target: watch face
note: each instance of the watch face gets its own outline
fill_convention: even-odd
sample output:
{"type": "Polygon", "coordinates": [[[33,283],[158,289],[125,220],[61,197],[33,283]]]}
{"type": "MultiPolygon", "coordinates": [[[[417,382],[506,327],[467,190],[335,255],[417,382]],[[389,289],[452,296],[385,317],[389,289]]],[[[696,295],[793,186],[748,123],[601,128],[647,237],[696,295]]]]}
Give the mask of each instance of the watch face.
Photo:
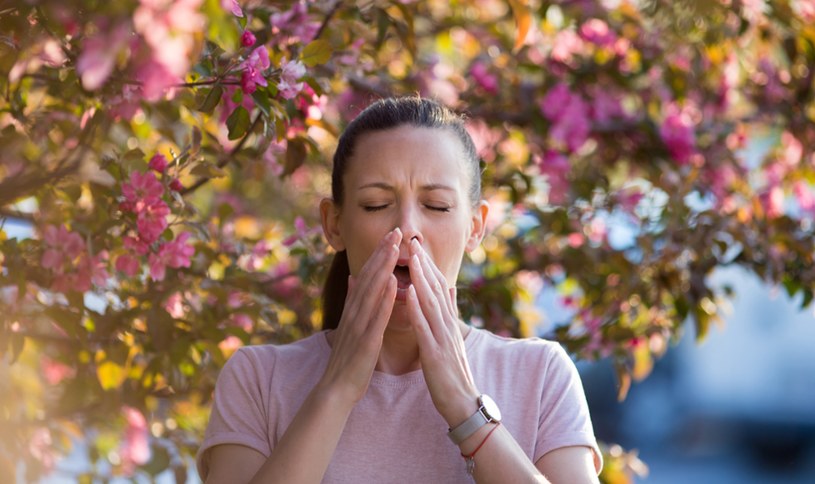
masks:
{"type": "Polygon", "coordinates": [[[500,422],[501,420],[501,414],[500,410],[497,405],[492,398],[485,394],[482,394],[480,398],[482,407],[484,407],[484,411],[491,421],[500,422]]]}

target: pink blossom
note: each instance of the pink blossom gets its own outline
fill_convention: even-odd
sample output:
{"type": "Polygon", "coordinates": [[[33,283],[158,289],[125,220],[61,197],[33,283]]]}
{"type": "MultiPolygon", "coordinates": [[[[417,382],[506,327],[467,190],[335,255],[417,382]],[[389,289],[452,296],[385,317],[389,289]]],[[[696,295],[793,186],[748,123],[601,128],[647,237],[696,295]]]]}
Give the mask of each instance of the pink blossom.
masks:
{"type": "Polygon", "coordinates": [[[586,228],[586,234],[591,242],[595,244],[602,244],[606,240],[607,234],[607,226],[605,222],[602,218],[595,217],[591,221],[586,228]]]}
{"type": "Polygon", "coordinates": [[[271,269],[269,274],[273,282],[272,287],[273,293],[283,300],[296,300],[300,295],[302,287],[297,277],[293,272],[289,261],[284,261],[271,269]]]}
{"type": "Polygon", "coordinates": [[[810,216],[815,216],[815,189],[807,183],[803,181],[798,181],[793,186],[793,192],[801,210],[810,216]]]}
{"type": "Polygon", "coordinates": [[[779,75],[778,69],[769,58],[764,57],[760,59],[757,65],[757,69],[752,73],[751,78],[761,89],[759,95],[768,103],[776,103],[784,99],[786,92],[779,75]]]}
{"type": "Polygon", "coordinates": [[[572,93],[566,85],[561,83],[551,89],[541,101],[540,108],[543,113],[552,123],[550,134],[555,141],[566,145],[568,149],[574,151],[581,147],[587,139],[590,130],[589,107],[579,94],[572,93]]]}
{"type": "Polygon", "coordinates": [[[163,200],[156,200],[151,203],[141,203],[137,209],[137,229],[140,239],[149,244],[157,241],[161,234],[168,226],[167,216],[170,214],[170,209],[163,200]]]}
{"type": "Polygon", "coordinates": [[[665,144],[671,156],[681,165],[687,165],[691,160],[691,158],[696,152],[695,144],[696,140],[694,128],[694,124],[689,114],[686,110],[681,110],[676,104],[670,103],[667,109],[668,113],[659,129],[660,137],[665,144]]]}
{"type": "Polygon", "coordinates": [[[148,166],[150,169],[158,173],[164,173],[168,166],[168,161],[163,154],[157,153],[150,160],[148,166]]]}
{"type": "Polygon", "coordinates": [[[149,443],[149,438],[147,422],[143,414],[138,410],[132,407],[126,406],[122,408],[126,421],[126,427],[124,431],[124,436],[120,451],[124,473],[131,474],[135,471],[135,466],[145,464],[149,460],[151,453],[149,443]]]}
{"type": "Polygon", "coordinates": [[[582,246],[585,242],[585,238],[583,234],[578,232],[572,232],[567,237],[567,244],[571,247],[576,249],[582,246]]]}
{"type": "Polygon", "coordinates": [[[305,43],[309,42],[313,39],[320,27],[321,22],[309,20],[307,6],[303,0],[300,0],[292,6],[290,10],[284,12],[272,14],[270,18],[270,23],[272,28],[271,32],[274,40],[283,45],[298,43],[305,43]]]}
{"type": "Polygon", "coordinates": [[[760,194],[759,198],[763,206],[766,216],[771,219],[779,217],[784,214],[784,193],[782,188],[777,185],[772,185],[765,191],[760,194]]]}
{"type": "Polygon", "coordinates": [[[139,272],[140,264],[138,260],[134,257],[130,255],[124,254],[119,256],[116,260],[115,265],[116,270],[123,273],[129,277],[133,277],[135,275],[139,272]]]}
{"type": "Polygon", "coordinates": [[[236,336],[230,335],[219,343],[218,346],[222,353],[226,356],[230,355],[238,349],[243,346],[242,340],[236,336]]]}
{"type": "Polygon", "coordinates": [[[490,94],[496,94],[498,91],[498,80],[496,76],[490,73],[484,63],[480,62],[475,62],[471,67],[470,74],[480,87],[490,94]]]}
{"type": "Polygon", "coordinates": [[[292,99],[303,89],[304,83],[296,81],[305,75],[306,69],[302,62],[298,61],[293,61],[287,62],[283,60],[280,79],[277,85],[279,92],[284,99],[292,99]]]}
{"type": "Polygon", "coordinates": [[[634,214],[636,207],[645,195],[637,189],[632,189],[630,190],[622,191],[617,194],[617,200],[619,205],[623,211],[630,214],[634,214]]]}
{"type": "Polygon", "coordinates": [[[186,310],[184,306],[182,296],[180,292],[175,292],[165,301],[164,308],[170,315],[172,317],[176,319],[182,318],[186,314],[186,310]]]}
{"type": "Polygon", "coordinates": [[[806,24],[810,25],[815,24],[815,1],[811,0],[792,0],[790,3],[792,8],[795,12],[806,24]]]}
{"type": "Polygon", "coordinates": [[[143,240],[136,237],[126,236],[123,240],[123,246],[127,249],[139,255],[146,255],[149,251],[149,244],[143,240]]]}
{"type": "Polygon", "coordinates": [[[495,148],[501,140],[502,134],[500,130],[494,129],[489,126],[481,119],[472,119],[467,124],[466,128],[473,140],[479,157],[487,163],[493,162],[496,157],[495,148]]]}
{"type": "Polygon", "coordinates": [[[242,65],[244,70],[241,79],[241,87],[245,93],[250,94],[254,92],[258,85],[267,86],[267,82],[262,72],[270,67],[270,62],[268,52],[265,46],[260,46],[251,53],[242,65]]]}
{"type": "Polygon", "coordinates": [[[237,17],[242,18],[244,15],[242,10],[237,0],[221,0],[221,7],[225,10],[230,12],[237,17]]]}
{"type": "Polygon", "coordinates": [[[53,440],[49,429],[45,427],[40,427],[35,430],[30,439],[28,444],[28,448],[31,455],[40,462],[46,471],[50,471],[54,466],[56,462],[56,455],[54,451],[53,440]]]}
{"type": "Polygon", "coordinates": [[[245,30],[241,36],[241,45],[244,47],[249,47],[253,46],[256,42],[256,38],[254,34],[249,30],[245,30]]]}
{"type": "Polygon", "coordinates": [[[598,86],[591,91],[590,115],[593,120],[599,123],[605,123],[614,118],[624,118],[625,115],[618,95],[606,88],[598,86]]]}
{"type": "Polygon", "coordinates": [[[103,85],[112,72],[121,50],[127,46],[127,39],[129,34],[127,26],[123,24],[115,27],[110,32],[98,34],[85,39],[82,44],[82,49],[77,62],[76,69],[81,79],[84,88],[91,91],[98,89],[103,85]]]}
{"type": "Polygon", "coordinates": [[[800,162],[803,156],[803,147],[801,142],[792,134],[787,131],[784,131],[781,136],[781,143],[782,153],[779,161],[785,165],[786,167],[791,169],[796,167],[800,162]]]}
{"type": "Polygon", "coordinates": [[[159,201],[164,192],[164,188],[160,181],[156,178],[155,174],[151,172],[142,173],[135,171],[131,173],[130,180],[122,185],[122,192],[126,200],[132,204],[135,210],[137,204],[150,204],[159,201]]]}
{"type": "Polygon", "coordinates": [[[319,227],[315,227],[309,228],[305,221],[302,217],[298,216],[294,222],[296,233],[283,241],[283,244],[288,247],[294,244],[299,240],[304,240],[311,236],[319,231],[319,227]]]}
{"type": "Polygon", "coordinates": [[[542,158],[536,156],[536,161],[542,174],[546,176],[549,187],[548,197],[549,203],[555,204],[564,202],[568,193],[569,185],[567,177],[571,167],[568,159],[564,155],[552,150],[547,150],[542,158]]]}
{"type": "Polygon", "coordinates": [[[238,313],[232,315],[228,323],[233,326],[239,327],[247,332],[251,332],[253,325],[253,321],[251,317],[246,314],[242,313],[238,313]]]}
{"type": "Polygon", "coordinates": [[[583,41],[573,30],[562,30],[558,32],[553,40],[553,45],[550,57],[555,61],[567,64],[571,61],[573,56],[582,52],[584,45],[583,41]]]}
{"type": "Polygon", "coordinates": [[[180,192],[184,190],[184,187],[180,180],[176,178],[175,178],[170,181],[169,186],[170,189],[176,192],[180,192]]]}
{"type": "Polygon", "coordinates": [[[131,120],[135,114],[140,111],[140,103],[142,90],[140,86],[129,84],[122,86],[122,92],[118,95],[111,98],[108,105],[108,111],[114,120],[131,120]]]}
{"type": "Polygon", "coordinates": [[[46,381],[50,385],[57,385],[66,378],[72,378],[76,373],[75,369],[61,362],[42,356],[40,359],[40,364],[41,370],[46,381]]]}
{"type": "Polygon", "coordinates": [[[173,91],[168,89],[181,81],[190,68],[190,54],[195,44],[195,34],[203,29],[205,24],[205,17],[198,11],[203,0],[142,0],[132,16],[135,29],[145,40],[146,58],[136,69],[136,78],[142,82],[143,94],[146,100],[155,101],[166,95],[172,95],[173,91]]]}
{"type": "Polygon", "coordinates": [[[602,20],[594,18],[587,21],[580,27],[580,36],[587,41],[602,47],[609,47],[615,44],[617,39],[615,33],[609,29],[608,24],[602,20]]]}
{"type": "Polygon", "coordinates": [[[278,176],[282,175],[284,171],[284,165],[279,162],[279,158],[286,154],[287,142],[285,139],[280,141],[274,141],[270,143],[263,155],[263,159],[266,163],[267,167],[273,175],[278,176]]]}
{"type": "Polygon", "coordinates": [[[191,234],[184,232],[172,241],[161,245],[157,253],[150,254],[148,262],[150,270],[150,275],[153,280],[158,281],[164,280],[166,273],[166,267],[176,268],[189,267],[191,263],[191,258],[195,251],[194,247],[185,243],[191,234]]]}
{"type": "Polygon", "coordinates": [[[182,81],[181,77],[174,75],[164,64],[151,60],[138,65],[135,76],[137,80],[141,82],[142,92],[144,99],[150,102],[157,101],[166,95],[171,96],[170,88],[182,81]]]}

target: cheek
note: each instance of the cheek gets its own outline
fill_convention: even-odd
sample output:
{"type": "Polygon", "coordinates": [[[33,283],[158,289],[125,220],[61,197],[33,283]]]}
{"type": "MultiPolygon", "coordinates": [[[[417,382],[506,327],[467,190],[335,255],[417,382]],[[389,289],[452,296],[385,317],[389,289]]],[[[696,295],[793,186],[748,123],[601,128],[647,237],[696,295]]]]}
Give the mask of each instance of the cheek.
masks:
{"type": "Polygon", "coordinates": [[[388,232],[357,223],[353,225],[347,226],[343,237],[349,261],[349,267],[353,275],[358,274],[361,269],[371,256],[378,246],[382,238],[388,232]]]}

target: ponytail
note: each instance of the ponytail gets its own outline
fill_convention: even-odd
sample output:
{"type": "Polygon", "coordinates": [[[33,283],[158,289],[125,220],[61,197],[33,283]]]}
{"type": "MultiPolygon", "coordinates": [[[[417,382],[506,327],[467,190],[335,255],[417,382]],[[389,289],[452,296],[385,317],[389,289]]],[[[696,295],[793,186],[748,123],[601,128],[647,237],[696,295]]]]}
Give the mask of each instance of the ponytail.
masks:
{"type": "Polygon", "coordinates": [[[348,279],[350,272],[347,255],[346,251],[340,251],[334,255],[324,286],[323,295],[323,330],[334,329],[338,327],[344,308],[345,301],[348,289],[348,279]]]}

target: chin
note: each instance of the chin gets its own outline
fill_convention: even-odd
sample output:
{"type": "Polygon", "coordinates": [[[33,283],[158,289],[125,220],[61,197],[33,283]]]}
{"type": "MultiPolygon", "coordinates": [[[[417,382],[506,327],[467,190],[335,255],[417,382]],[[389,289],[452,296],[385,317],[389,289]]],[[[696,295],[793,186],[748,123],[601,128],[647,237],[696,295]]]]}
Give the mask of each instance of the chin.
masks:
{"type": "Polygon", "coordinates": [[[387,328],[388,330],[407,331],[405,330],[413,331],[409,317],[406,304],[404,302],[396,301],[393,308],[388,324],[387,328]]]}

